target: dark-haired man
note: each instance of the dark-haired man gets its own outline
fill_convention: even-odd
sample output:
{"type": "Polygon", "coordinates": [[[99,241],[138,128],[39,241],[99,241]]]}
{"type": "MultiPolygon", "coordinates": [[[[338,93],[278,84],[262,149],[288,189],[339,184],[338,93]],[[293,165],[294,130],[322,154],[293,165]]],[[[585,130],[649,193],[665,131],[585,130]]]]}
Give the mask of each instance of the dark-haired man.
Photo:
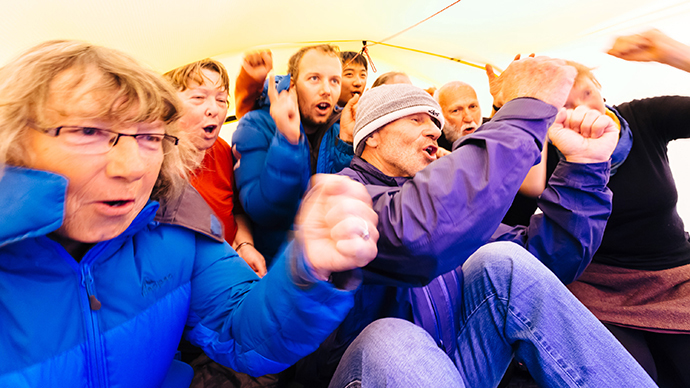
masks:
{"type": "Polygon", "coordinates": [[[340,56],[342,67],[342,76],[341,93],[338,102],[338,106],[342,108],[346,105],[349,100],[356,96],[361,96],[365,89],[367,83],[368,73],[368,64],[366,59],[361,53],[352,51],[341,51],[340,56]]]}

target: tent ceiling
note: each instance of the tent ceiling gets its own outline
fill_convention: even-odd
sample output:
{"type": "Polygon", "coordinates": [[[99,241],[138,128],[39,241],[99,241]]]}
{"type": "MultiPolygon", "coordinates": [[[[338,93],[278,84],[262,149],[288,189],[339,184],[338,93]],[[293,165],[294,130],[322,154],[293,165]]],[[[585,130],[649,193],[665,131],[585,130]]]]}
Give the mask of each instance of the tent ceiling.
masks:
{"type": "MultiPolygon", "coordinates": [[[[289,55],[306,42],[338,41],[342,49],[358,50],[362,40],[381,41],[419,22],[451,4],[455,0],[351,0],[347,1],[207,0],[61,0],[3,1],[1,10],[0,37],[0,63],[4,63],[31,46],[50,39],[79,39],[123,50],[162,72],[201,58],[216,57],[223,61],[232,75],[238,72],[242,51],[263,46],[273,49],[277,72],[283,72],[289,55]]],[[[437,16],[391,39],[385,43],[462,59],[478,64],[491,63],[500,67],[506,66],[516,53],[536,53],[573,59],[595,68],[609,102],[616,103],[639,97],[675,93],[687,95],[690,88],[690,76],[662,65],[629,63],[601,54],[616,35],[638,32],[651,26],[658,28],[679,40],[690,43],[690,0],[462,0],[437,16]]],[[[444,59],[379,45],[371,47],[371,55],[380,72],[396,69],[408,72],[418,86],[440,85],[453,79],[461,79],[475,86],[480,96],[480,104],[486,109],[490,105],[485,76],[481,70],[444,59]]],[[[681,204],[681,212],[690,221],[690,204],[681,204]]],[[[679,189],[690,192],[690,181],[679,181],[679,189]]],[[[371,83],[378,74],[370,74],[371,83]]],[[[676,172],[677,178],[688,174],[676,172]]]]}
{"type": "MultiPolygon", "coordinates": [[[[98,1],[90,0],[7,2],[2,6],[4,19],[0,27],[0,62],[5,62],[12,56],[32,45],[48,39],[80,39],[121,49],[130,53],[162,71],[204,57],[236,53],[257,46],[269,44],[340,40],[382,40],[418,22],[451,4],[454,0],[336,1],[310,1],[306,0],[276,1],[200,0],[98,1]]],[[[509,0],[462,0],[441,14],[386,43],[413,48],[478,62],[506,63],[516,52],[546,52],[581,39],[596,36],[610,36],[626,29],[653,24],[660,19],[688,19],[690,5],[688,1],[668,0],[558,0],[513,1],[509,0]]]]}

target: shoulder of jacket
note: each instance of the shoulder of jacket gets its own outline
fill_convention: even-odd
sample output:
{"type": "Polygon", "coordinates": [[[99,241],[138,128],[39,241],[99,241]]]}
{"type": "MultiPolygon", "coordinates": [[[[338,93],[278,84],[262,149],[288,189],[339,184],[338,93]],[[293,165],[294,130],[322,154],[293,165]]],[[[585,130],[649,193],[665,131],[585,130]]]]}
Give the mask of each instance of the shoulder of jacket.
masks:
{"type": "Polygon", "coordinates": [[[166,201],[162,201],[154,220],[158,222],[183,227],[204,235],[219,242],[224,242],[223,226],[220,220],[198,192],[189,184],[188,184],[180,196],[166,201]]]}

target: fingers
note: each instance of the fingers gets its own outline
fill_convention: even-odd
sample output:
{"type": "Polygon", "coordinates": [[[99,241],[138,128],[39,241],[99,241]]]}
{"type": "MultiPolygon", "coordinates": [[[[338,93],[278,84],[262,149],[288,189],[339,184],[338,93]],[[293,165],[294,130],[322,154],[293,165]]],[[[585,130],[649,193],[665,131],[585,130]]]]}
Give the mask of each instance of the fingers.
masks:
{"type": "Polygon", "coordinates": [[[343,109],[351,111],[352,113],[352,118],[354,119],[360,96],[359,94],[355,94],[346,104],[345,108],[343,109]]]}
{"type": "Polygon", "coordinates": [[[311,179],[312,186],[312,190],[316,190],[330,196],[339,195],[345,195],[363,202],[369,206],[372,204],[370,195],[362,184],[347,177],[329,174],[317,174],[311,179]]]}
{"type": "Polygon", "coordinates": [[[603,135],[604,131],[612,120],[605,115],[596,110],[584,106],[580,106],[573,110],[568,110],[568,116],[565,126],[586,138],[590,138],[597,139],[603,135]]]}
{"type": "MultiPolygon", "coordinates": [[[[493,69],[492,65],[488,64],[485,65],[485,70],[490,82],[495,78],[497,77],[493,69]]],[[[519,57],[519,54],[518,55],[519,57]]]]}
{"type": "Polygon", "coordinates": [[[618,132],[618,127],[613,120],[609,116],[605,115],[600,115],[596,119],[592,125],[592,133],[598,134],[595,137],[598,138],[609,132],[618,132]]]}
{"type": "Polygon", "coordinates": [[[635,35],[631,36],[626,36],[617,38],[612,48],[606,52],[608,54],[623,59],[635,59],[638,55],[643,53],[651,47],[651,42],[647,39],[639,35],[635,35]]]}
{"type": "Polygon", "coordinates": [[[256,272],[259,277],[264,277],[267,272],[266,264],[265,262],[265,258],[264,260],[262,255],[260,259],[255,261],[253,266],[252,264],[251,268],[256,272]]]}
{"type": "Polygon", "coordinates": [[[261,255],[259,258],[254,257],[248,258],[250,257],[242,257],[247,262],[250,267],[259,277],[263,277],[266,274],[267,270],[266,266],[265,261],[261,255]]]}
{"type": "Polygon", "coordinates": [[[568,118],[568,113],[566,109],[567,108],[561,107],[563,108],[560,108],[552,125],[556,125],[565,127],[567,123],[565,123],[568,118]]]}
{"type": "Polygon", "coordinates": [[[339,239],[349,238],[360,234],[365,235],[367,230],[376,229],[378,217],[369,204],[357,199],[343,195],[339,196],[330,197],[327,203],[329,209],[325,217],[326,225],[332,228],[331,233],[331,237],[339,239]],[[355,220],[347,222],[341,225],[342,221],[354,217],[355,220]]]}
{"type": "Polygon", "coordinates": [[[330,236],[335,241],[352,239],[358,237],[367,240],[371,239],[378,240],[377,222],[378,218],[375,212],[366,206],[361,202],[357,204],[349,204],[349,210],[334,208],[327,215],[326,224],[332,224],[330,236]]]}
{"type": "Polygon", "coordinates": [[[278,97],[278,94],[275,83],[275,76],[272,74],[270,74],[269,77],[268,89],[267,93],[269,98],[270,103],[273,104],[277,101],[278,97]]]}
{"type": "Polygon", "coordinates": [[[494,88],[491,84],[494,100],[498,94],[506,102],[519,97],[531,97],[541,100],[558,108],[563,106],[573,85],[577,71],[571,66],[567,66],[563,60],[554,59],[542,56],[526,58],[512,62],[499,78],[501,86],[494,88]]]}
{"type": "Polygon", "coordinates": [[[260,53],[261,59],[265,67],[270,71],[272,68],[273,63],[272,62],[272,55],[271,51],[266,50],[268,51],[263,51],[260,53]]]}
{"type": "Polygon", "coordinates": [[[238,161],[241,159],[241,154],[237,149],[236,145],[233,145],[232,148],[232,153],[235,160],[238,161]]]}
{"type": "Polygon", "coordinates": [[[292,113],[296,113],[298,109],[298,100],[297,96],[296,89],[295,87],[290,87],[288,91],[290,99],[292,103],[291,107],[293,111],[292,113]]]}
{"type": "Polygon", "coordinates": [[[450,154],[451,153],[450,151],[445,149],[446,148],[439,147],[437,150],[436,154],[437,158],[439,158],[450,154]]]}
{"type": "Polygon", "coordinates": [[[272,69],[272,54],[270,50],[263,50],[259,51],[245,52],[242,65],[249,72],[253,69],[258,68],[262,68],[266,73],[272,69]]]}
{"type": "Polygon", "coordinates": [[[232,148],[232,152],[233,156],[235,163],[234,161],[233,169],[235,169],[239,168],[241,160],[241,154],[237,149],[236,145],[233,145],[232,148]]]}
{"type": "Polygon", "coordinates": [[[378,233],[375,239],[364,240],[358,237],[350,240],[341,240],[336,243],[336,250],[345,257],[352,258],[353,264],[358,267],[362,267],[366,265],[376,257],[377,253],[377,247],[376,242],[378,238],[378,233]]]}

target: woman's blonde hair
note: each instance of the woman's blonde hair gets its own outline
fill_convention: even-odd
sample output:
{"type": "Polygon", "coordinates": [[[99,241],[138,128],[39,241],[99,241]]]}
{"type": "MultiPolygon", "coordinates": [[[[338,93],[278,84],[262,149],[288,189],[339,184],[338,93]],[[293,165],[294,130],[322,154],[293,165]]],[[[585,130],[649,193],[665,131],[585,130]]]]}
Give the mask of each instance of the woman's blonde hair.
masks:
{"type": "MultiPolygon", "coordinates": [[[[95,118],[104,118],[117,122],[151,122],[159,120],[164,121],[166,134],[177,136],[181,135],[176,123],[180,115],[180,103],[172,86],[157,73],[142,66],[135,60],[120,51],[77,41],[56,41],[44,42],[32,48],[0,69],[0,175],[5,165],[25,166],[27,162],[26,135],[30,125],[41,126],[46,121],[44,113],[47,107],[51,82],[59,74],[69,69],[77,69],[78,76],[67,88],[77,89],[87,74],[94,74],[85,70],[94,68],[102,75],[97,87],[98,91],[105,91],[107,96],[95,118]]],[[[181,140],[177,147],[164,142],[164,159],[151,198],[156,200],[169,199],[179,194],[184,187],[193,152],[189,143],[181,140]]]]}
{"type": "Polygon", "coordinates": [[[169,80],[178,91],[182,92],[190,88],[191,83],[194,82],[198,85],[203,85],[205,77],[202,71],[205,69],[219,74],[220,78],[220,85],[223,91],[229,92],[229,77],[223,64],[210,58],[207,58],[202,60],[190,63],[167,72],[162,75],[169,80]]]}
{"type": "Polygon", "coordinates": [[[591,80],[594,84],[596,86],[601,90],[601,85],[592,72],[593,68],[590,68],[584,65],[574,61],[570,60],[565,60],[566,64],[574,67],[577,71],[576,81],[583,80],[581,79],[587,78],[591,80]]]}

